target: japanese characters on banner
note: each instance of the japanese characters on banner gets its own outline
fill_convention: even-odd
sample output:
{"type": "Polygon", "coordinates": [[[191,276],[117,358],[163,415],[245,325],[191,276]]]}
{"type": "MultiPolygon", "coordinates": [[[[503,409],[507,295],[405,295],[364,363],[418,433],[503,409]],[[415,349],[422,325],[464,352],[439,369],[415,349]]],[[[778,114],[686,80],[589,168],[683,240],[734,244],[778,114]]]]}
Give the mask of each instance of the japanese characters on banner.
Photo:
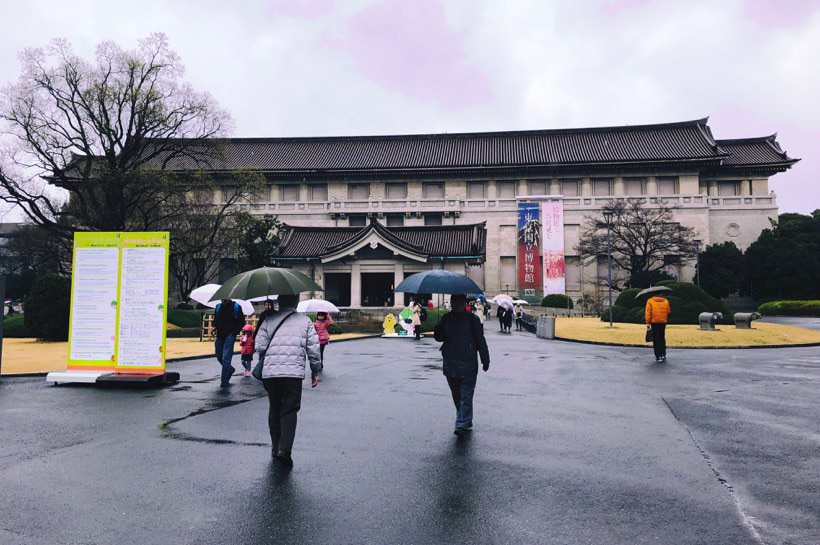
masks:
{"type": "Polygon", "coordinates": [[[517,225],[518,241],[518,280],[519,288],[525,296],[535,296],[541,284],[541,253],[540,244],[541,232],[540,207],[539,203],[529,203],[521,202],[518,206],[518,221],[517,225]]]}
{"type": "Polygon", "coordinates": [[[541,203],[543,233],[542,238],[543,268],[543,292],[544,296],[551,294],[565,294],[565,267],[563,201],[541,203]]]}

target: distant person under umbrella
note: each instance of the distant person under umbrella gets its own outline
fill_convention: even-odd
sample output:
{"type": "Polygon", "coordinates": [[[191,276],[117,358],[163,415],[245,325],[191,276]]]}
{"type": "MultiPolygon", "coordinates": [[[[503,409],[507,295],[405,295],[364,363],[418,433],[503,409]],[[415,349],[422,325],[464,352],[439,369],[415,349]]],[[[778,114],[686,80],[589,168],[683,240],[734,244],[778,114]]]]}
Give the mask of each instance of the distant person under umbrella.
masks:
{"type": "Polygon", "coordinates": [[[222,368],[220,386],[224,388],[229,386],[230,379],[235,370],[231,363],[233,355],[235,340],[245,324],[245,316],[239,304],[229,299],[225,299],[215,307],[214,326],[216,331],[215,348],[215,355],[222,368]]]}
{"type": "Polygon", "coordinates": [[[665,330],[671,310],[669,302],[662,294],[656,294],[648,299],[645,309],[645,320],[648,328],[651,328],[654,353],[657,363],[666,362],[666,349],[665,330]]]}
{"type": "Polygon", "coordinates": [[[477,380],[479,355],[484,372],[489,370],[490,356],[483,329],[478,317],[466,311],[466,295],[452,295],[451,300],[452,311],[443,316],[435,328],[435,339],[443,344],[441,348],[443,359],[443,372],[447,380],[456,410],[455,428],[454,433],[460,437],[465,435],[473,426],[473,398],[477,380]]]}

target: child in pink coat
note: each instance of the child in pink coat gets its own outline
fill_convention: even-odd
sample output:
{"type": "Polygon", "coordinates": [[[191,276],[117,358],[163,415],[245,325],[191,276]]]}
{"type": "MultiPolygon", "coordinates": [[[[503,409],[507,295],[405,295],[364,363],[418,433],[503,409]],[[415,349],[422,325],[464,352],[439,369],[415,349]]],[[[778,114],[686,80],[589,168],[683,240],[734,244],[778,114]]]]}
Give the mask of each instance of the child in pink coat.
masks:
{"type": "Polygon", "coordinates": [[[251,376],[251,368],[255,346],[255,340],[253,335],[254,331],[254,327],[248,324],[243,327],[240,339],[240,351],[242,364],[244,368],[244,376],[251,376]]]}
{"type": "Polygon", "coordinates": [[[314,326],[317,332],[320,344],[320,352],[323,365],[323,356],[326,345],[329,343],[330,339],[328,328],[333,324],[333,320],[327,312],[318,312],[316,320],[314,322],[314,326]]]}

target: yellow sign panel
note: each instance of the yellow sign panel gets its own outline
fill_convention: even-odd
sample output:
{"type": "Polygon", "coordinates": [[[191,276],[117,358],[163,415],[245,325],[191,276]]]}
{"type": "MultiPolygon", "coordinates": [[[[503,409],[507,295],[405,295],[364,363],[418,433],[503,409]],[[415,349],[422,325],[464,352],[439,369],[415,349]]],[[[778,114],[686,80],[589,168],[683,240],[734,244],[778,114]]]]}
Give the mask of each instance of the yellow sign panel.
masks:
{"type": "Polygon", "coordinates": [[[131,373],[163,372],[165,368],[169,243],[169,233],[75,233],[72,275],[72,294],[69,336],[69,369],[84,370],[112,370],[131,373]]]}

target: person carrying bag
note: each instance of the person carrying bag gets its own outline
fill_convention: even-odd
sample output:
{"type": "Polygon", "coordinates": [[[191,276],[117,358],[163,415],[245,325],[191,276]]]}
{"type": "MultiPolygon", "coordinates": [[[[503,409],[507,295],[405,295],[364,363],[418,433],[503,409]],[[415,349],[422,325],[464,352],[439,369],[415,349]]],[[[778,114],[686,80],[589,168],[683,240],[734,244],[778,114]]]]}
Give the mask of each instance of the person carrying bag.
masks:
{"type": "Polygon", "coordinates": [[[320,383],[319,375],[322,369],[319,338],[312,321],[304,314],[294,311],[299,297],[295,295],[279,295],[280,310],[267,316],[259,329],[256,344],[260,360],[258,373],[254,368],[254,376],[261,379],[269,398],[268,422],[271,439],[271,455],[285,467],[292,467],[293,461],[291,454],[297,423],[297,414],[301,406],[302,386],[306,369],[306,358],[310,363],[312,388],[320,383]]]}

